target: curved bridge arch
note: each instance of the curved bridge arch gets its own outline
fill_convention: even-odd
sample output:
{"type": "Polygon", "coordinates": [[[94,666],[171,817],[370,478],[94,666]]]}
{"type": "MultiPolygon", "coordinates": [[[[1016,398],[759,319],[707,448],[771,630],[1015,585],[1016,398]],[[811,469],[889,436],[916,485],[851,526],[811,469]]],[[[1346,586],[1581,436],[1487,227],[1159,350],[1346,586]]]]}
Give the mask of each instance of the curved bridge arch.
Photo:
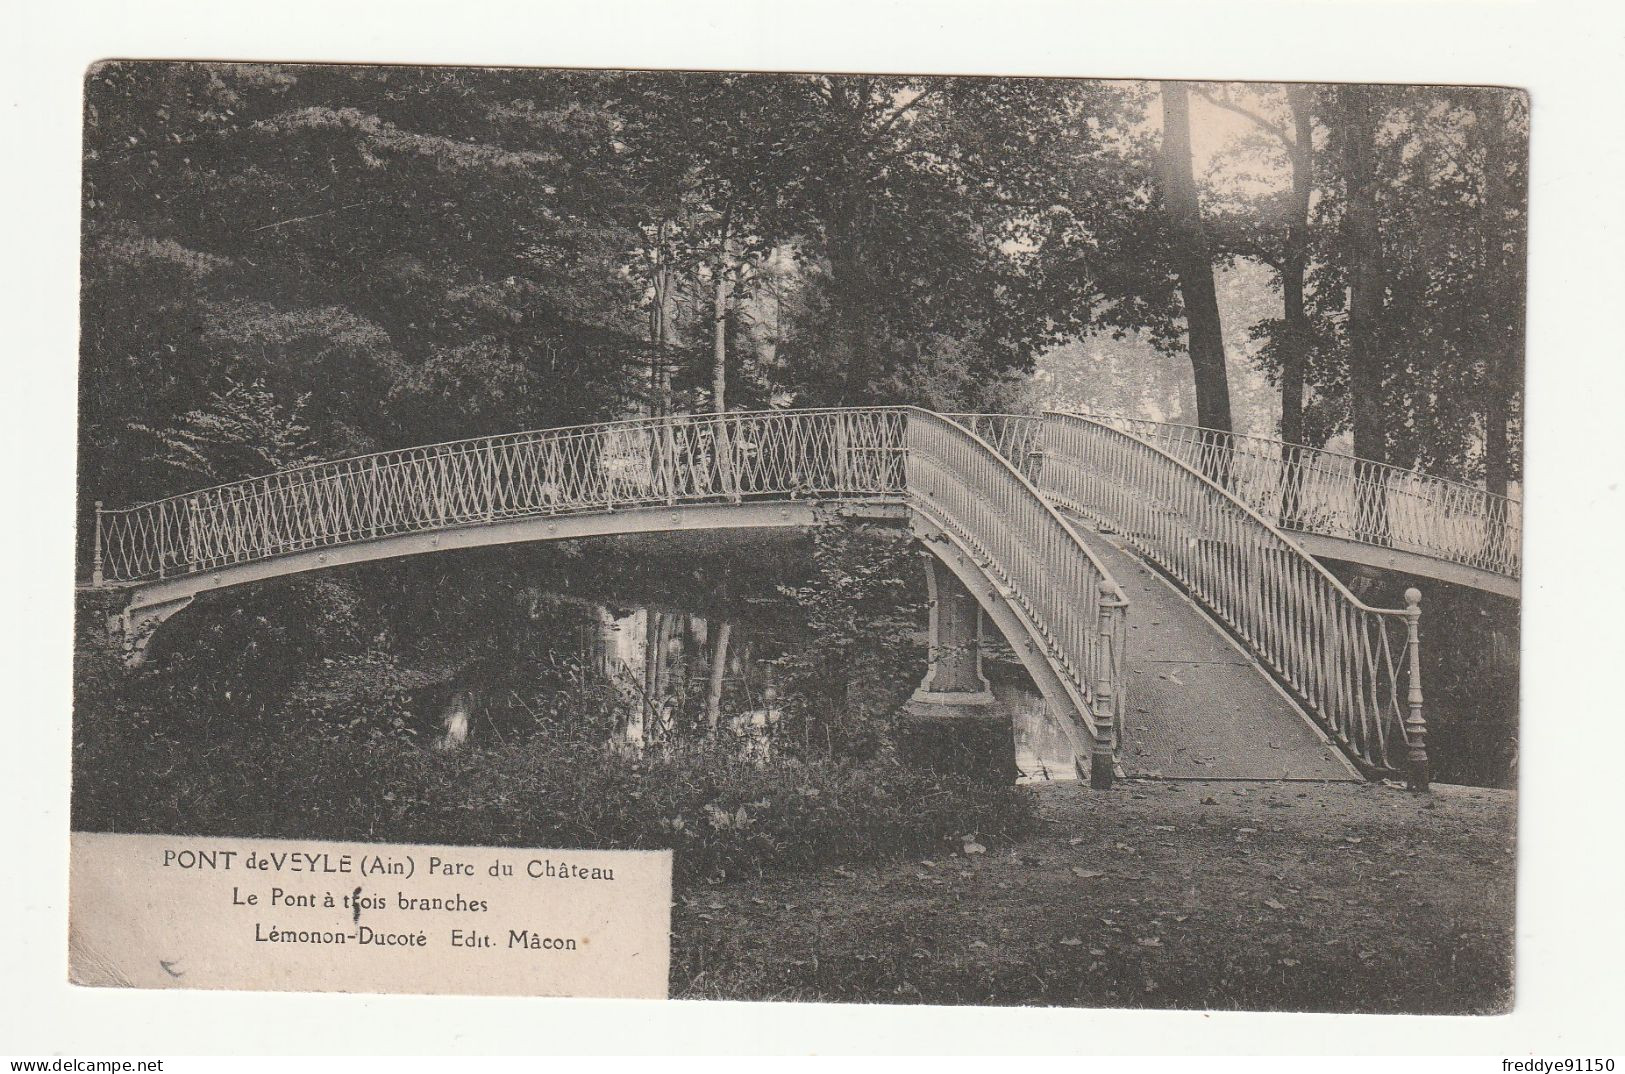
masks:
{"type": "Polygon", "coordinates": [[[1125,602],[1121,588],[1036,487],[988,443],[949,419],[913,407],[743,413],[646,419],[474,439],[321,463],[97,515],[92,586],[129,590],[128,604],[114,622],[137,663],[157,626],[202,593],[272,577],[385,558],[501,543],[677,529],[810,525],[818,521],[815,503],[835,501],[854,510],[902,519],[974,596],[1009,641],[1056,712],[1072,715],[1096,783],[1109,783],[1121,725],[1120,660],[1125,602]]]}
{"type": "MultiPolygon", "coordinates": [[[[117,631],[129,640],[137,662],[155,627],[185,608],[200,594],[298,573],[429,553],[518,543],[691,530],[797,528],[819,524],[818,509],[825,501],[809,499],[731,503],[681,503],[666,507],[639,507],[592,512],[526,516],[484,523],[467,523],[443,529],[413,531],[331,545],[322,545],[129,585],[129,600],[118,616],[117,631]]],[[[863,500],[836,500],[846,512],[906,522],[908,512],[901,500],[880,496],[863,500]]]]}

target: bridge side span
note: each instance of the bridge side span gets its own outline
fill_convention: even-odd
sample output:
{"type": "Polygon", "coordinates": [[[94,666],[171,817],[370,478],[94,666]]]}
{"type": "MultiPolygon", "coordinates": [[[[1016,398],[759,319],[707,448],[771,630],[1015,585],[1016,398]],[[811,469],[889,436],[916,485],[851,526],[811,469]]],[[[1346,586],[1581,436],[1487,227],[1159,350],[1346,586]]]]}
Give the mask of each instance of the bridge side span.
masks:
{"type": "Polygon", "coordinates": [[[829,496],[872,496],[904,493],[902,459],[903,410],[894,407],[641,419],[479,438],[320,463],[192,492],[122,510],[98,511],[93,584],[146,583],[321,548],[399,535],[508,521],[653,506],[829,496]]]}
{"type": "Polygon", "coordinates": [[[896,407],[669,417],[483,438],[314,465],[115,511],[98,511],[93,585],[131,591],[119,625],[137,661],[154,628],[202,592],[276,576],[384,558],[501,543],[683,528],[810,525],[820,520],[812,501],[840,501],[851,509],[907,516],[916,535],[963,581],[1006,636],[1058,714],[1072,713],[1096,783],[1110,781],[1121,724],[1121,658],[1125,601],[1114,579],[1031,482],[991,446],[959,424],[921,409],[896,407]]]}
{"type": "MultiPolygon", "coordinates": [[[[504,544],[689,530],[802,528],[826,521],[819,509],[830,501],[790,499],[761,499],[738,503],[681,503],[676,505],[530,516],[430,530],[414,531],[334,545],[322,545],[132,585],[115,629],[132,647],[132,658],[138,662],[154,628],[189,605],[200,594],[292,574],[415,555],[504,544]]],[[[834,501],[841,513],[906,522],[911,514],[902,497],[877,495],[869,499],[834,501]]]]}
{"type": "Polygon", "coordinates": [[[1054,501],[1112,531],[1170,576],[1231,630],[1304,701],[1308,709],[1350,752],[1377,770],[1404,771],[1413,786],[1424,789],[1428,779],[1419,659],[1419,593],[1410,590],[1406,609],[1369,608],[1293,540],[1226,489],[1161,448],[1120,429],[1077,415],[1045,414],[1043,421],[1042,488],[1054,501]]]}
{"type": "Polygon", "coordinates": [[[1521,502],[1464,483],[1343,454],[1262,437],[1112,415],[1082,415],[1142,438],[1202,473],[1216,477],[1241,500],[1286,531],[1318,539],[1311,551],[1342,559],[1415,572],[1517,598],[1521,571],[1521,502]],[[1436,560],[1437,567],[1417,560],[1436,560]]]}

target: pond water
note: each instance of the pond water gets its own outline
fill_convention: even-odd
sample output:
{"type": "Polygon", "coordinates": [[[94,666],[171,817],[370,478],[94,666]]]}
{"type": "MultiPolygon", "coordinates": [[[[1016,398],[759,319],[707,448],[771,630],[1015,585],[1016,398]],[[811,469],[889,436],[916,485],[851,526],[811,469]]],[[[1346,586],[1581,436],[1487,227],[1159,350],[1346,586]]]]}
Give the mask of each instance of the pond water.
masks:
{"type": "Polygon", "coordinates": [[[1015,757],[1020,783],[1077,780],[1075,751],[1044,698],[1028,682],[994,681],[993,692],[998,709],[1010,717],[1015,745],[1015,757]]]}
{"type": "MultiPolygon", "coordinates": [[[[214,713],[312,721],[331,734],[392,737],[439,750],[511,745],[537,735],[580,737],[632,755],[735,746],[744,757],[871,757],[884,748],[893,717],[926,673],[927,594],[920,550],[904,530],[859,525],[823,527],[814,532],[669,534],[472,551],[356,566],[311,580],[205,597],[164,629],[151,664],[150,686],[196,709],[205,732],[214,713]]],[[[1000,715],[1007,719],[1022,780],[1075,779],[1069,743],[1011,651],[989,630],[983,660],[1000,715]]]]}
{"type": "MultiPolygon", "coordinates": [[[[603,599],[530,591],[537,618],[548,625],[543,639],[533,639],[523,660],[529,665],[540,642],[550,662],[573,670],[564,682],[574,688],[591,679],[619,700],[615,736],[631,751],[713,738],[736,742],[743,755],[766,759],[785,746],[780,737],[812,734],[805,722],[785,719],[787,711],[806,710],[806,675],[795,659],[806,647],[811,631],[794,613],[793,604],[761,594],[732,613],[701,612],[675,604],[603,599]]],[[[1075,779],[1073,752],[1046,705],[1019,667],[1001,664],[994,650],[987,657],[997,712],[1009,719],[1021,782],[1075,779]]],[[[455,675],[451,684],[428,699],[440,744],[452,746],[500,732],[501,721],[470,711],[498,693],[516,694],[511,685],[525,674],[524,668],[496,666],[488,659],[455,675]]],[[[915,681],[860,685],[887,687],[905,698],[915,681]]],[[[548,704],[544,698],[527,700],[526,708],[548,704]]]]}

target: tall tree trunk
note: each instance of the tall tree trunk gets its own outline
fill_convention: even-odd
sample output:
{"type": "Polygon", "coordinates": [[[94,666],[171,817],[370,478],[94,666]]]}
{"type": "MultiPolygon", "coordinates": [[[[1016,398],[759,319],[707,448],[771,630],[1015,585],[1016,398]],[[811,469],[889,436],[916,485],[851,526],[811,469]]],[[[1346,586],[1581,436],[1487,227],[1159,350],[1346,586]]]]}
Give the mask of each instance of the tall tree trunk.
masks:
{"type": "Polygon", "coordinates": [[[648,663],[648,650],[647,646],[649,621],[648,617],[651,613],[645,611],[645,635],[646,639],[645,662],[642,691],[638,689],[634,681],[628,683],[622,695],[626,698],[624,737],[626,746],[634,754],[641,752],[645,745],[647,716],[649,707],[649,692],[652,675],[648,663]]]}
{"type": "Polygon", "coordinates": [[[728,280],[731,213],[725,212],[719,229],[717,257],[714,272],[712,389],[713,393],[715,463],[721,488],[725,492],[737,495],[731,446],[724,416],[726,409],[727,346],[727,319],[729,303],[729,289],[728,280]]]}
{"type": "Polygon", "coordinates": [[[668,327],[668,306],[670,289],[671,271],[665,255],[669,221],[662,218],[658,226],[653,277],[653,291],[649,319],[649,339],[651,347],[651,415],[656,416],[668,415],[672,412],[671,382],[667,351],[668,327]]]}
{"type": "Polygon", "coordinates": [[[714,270],[712,385],[714,414],[726,413],[727,333],[727,318],[729,302],[728,271],[728,246],[727,223],[725,218],[714,270]]]}
{"type": "Polygon", "coordinates": [[[593,609],[593,621],[590,625],[587,651],[593,672],[598,678],[606,679],[612,676],[611,648],[611,639],[614,633],[614,621],[606,607],[594,604],[593,609]]]}
{"type": "Polygon", "coordinates": [[[824,225],[830,311],[838,316],[826,338],[834,343],[825,359],[840,364],[831,370],[830,383],[837,386],[828,401],[835,405],[855,405],[871,400],[871,386],[882,366],[876,351],[878,343],[866,262],[865,223],[868,216],[867,195],[862,173],[864,156],[863,147],[870,137],[865,127],[872,88],[868,79],[827,78],[830,129],[835,133],[827,168],[833,180],[820,210],[824,225]]]}
{"type": "Polygon", "coordinates": [[[1182,82],[1161,82],[1163,112],[1164,197],[1172,226],[1175,266],[1187,323],[1189,355],[1193,369],[1198,425],[1227,432],[1232,428],[1224,347],[1211,260],[1199,208],[1191,154],[1188,88],[1182,82]]]}
{"type": "Polygon", "coordinates": [[[663,648],[660,643],[661,613],[645,608],[645,637],[643,687],[643,722],[646,733],[652,742],[657,731],[656,718],[657,694],[660,663],[663,656],[663,648]]]}
{"type": "Polygon", "coordinates": [[[1290,84],[1285,88],[1294,123],[1294,139],[1288,150],[1292,173],[1292,216],[1288,223],[1281,270],[1284,331],[1281,374],[1281,437],[1284,442],[1281,460],[1281,526],[1296,527],[1299,522],[1303,469],[1297,446],[1305,441],[1303,416],[1307,358],[1311,340],[1305,300],[1311,196],[1314,176],[1312,89],[1303,85],[1290,84]]]}
{"type": "Polygon", "coordinates": [[[650,744],[664,743],[669,736],[671,718],[669,668],[669,645],[673,617],[670,613],[650,611],[648,615],[646,637],[647,643],[645,677],[646,685],[646,737],[650,744]]]}
{"type": "Polygon", "coordinates": [[[1337,90],[1338,112],[1348,194],[1343,229],[1344,254],[1348,267],[1349,305],[1347,323],[1349,346],[1350,386],[1355,456],[1383,463],[1387,457],[1382,405],[1385,366],[1377,333],[1384,303],[1384,292],[1374,170],[1375,120],[1369,85],[1344,85],[1337,90]]]}
{"type": "Polygon", "coordinates": [[[1480,293],[1489,320],[1489,336],[1485,353],[1485,428],[1484,461],[1486,489],[1497,495],[1507,495],[1510,477],[1509,439],[1510,403],[1515,390],[1514,373],[1517,352],[1520,348],[1520,318],[1515,305],[1518,299],[1508,288],[1510,261],[1506,232],[1507,187],[1505,141],[1506,129],[1502,91],[1485,91],[1475,112],[1484,146],[1484,178],[1480,222],[1484,251],[1480,293]]]}
{"type": "Polygon", "coordinates": [[[1282,407],[1281,438],[1290,443],[1304,442],[1303,415],[1306,364],[1310,341],[1310,330],[1305,307],[1305,281],[1307,270],[1311,195],[1314,177],[1312,92],[1308,86],[1290,85],[1285,88],[1294,120],[1295,138],[1289,153],[1292,171],[1292,217],[1288,225],[1282,269],[1283,313],[1285,332],[1281,387],[1282,407]]]}
{"type": "Polygon", "coordinates": [[[1379,464],[1387,461],[1386,434],[1382,395],[1386,377],[1378,330],[1385,302],[1374,167],[1376,127],[1371,86],[1346,84],[1337,90],[1337,109],[1347,188],[1343,228],[1344,255],[1348,268],[1348,304],[1347,323],[1350,397],[1356,474],[1356,531],[1367,540],[1381,544],[1389,538],[1386,471],[1379,464]]]}

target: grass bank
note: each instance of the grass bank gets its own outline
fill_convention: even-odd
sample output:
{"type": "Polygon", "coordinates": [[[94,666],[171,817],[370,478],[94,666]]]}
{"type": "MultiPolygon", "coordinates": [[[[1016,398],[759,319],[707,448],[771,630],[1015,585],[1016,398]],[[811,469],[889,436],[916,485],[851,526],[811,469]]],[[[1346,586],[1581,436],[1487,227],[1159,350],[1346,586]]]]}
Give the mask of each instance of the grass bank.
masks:
{"type": "Polygon", "coordinates": [[[1032,792],[1041,816],[1034,832],[1012,838],[984,840],[985,852],[965,854],[955,839],[906,862],[852,863],[793,880],[775,878],[685,891],[674,914],[673,995],[691,998],[1463,1014],[1505,1012],[1512,1003],[1515,797],[1511,792],[1442,786],[1428,797],[1365,784],[1121,783],[1106,793],[1070,784],[1049,784],[1032,792]]]}

